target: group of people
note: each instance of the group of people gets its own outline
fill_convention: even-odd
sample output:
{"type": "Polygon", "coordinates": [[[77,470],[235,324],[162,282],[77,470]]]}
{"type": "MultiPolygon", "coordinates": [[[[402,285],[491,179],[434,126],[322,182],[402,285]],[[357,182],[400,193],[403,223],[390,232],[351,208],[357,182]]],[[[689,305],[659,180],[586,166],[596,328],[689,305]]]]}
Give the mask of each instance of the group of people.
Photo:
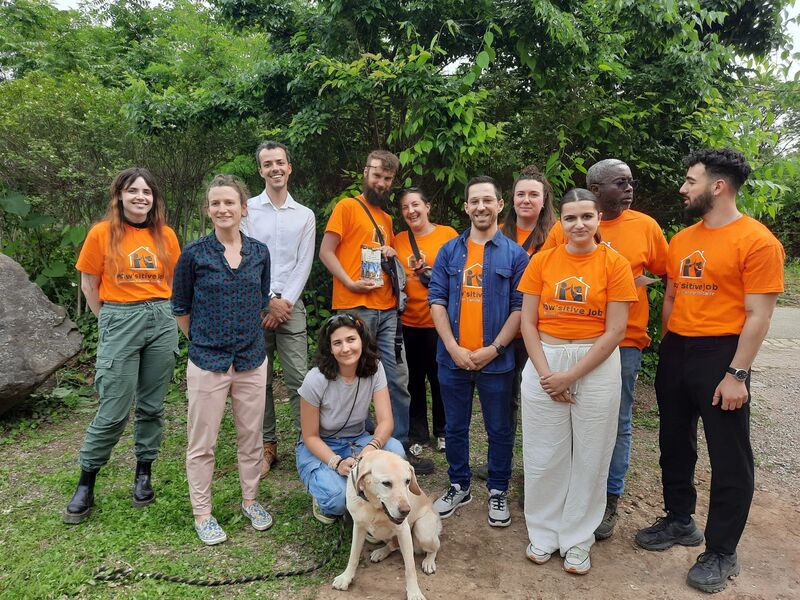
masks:
{"type": "Polygon", "coordinates": [[[115,177],[107,217],[90,230],[77,263],[87,304],[99,319],[96,384],[101,403],[80,452],[81,476],[63,521],[78,524],[92,512],[96,473],[106,464],[135,403],[135,474],[131,500],[137,508],[154,502],[150,468],[158,453],[162,430],[163,399],[175,365],[179,329],[189,338],[187,479],[197,534],[206,545],[223,542],[227,536],[212,514],[211,485],[218,432],[229,393],[236,427],[243,513],[257,531],[271,527],[273,519],[257,499],[259,482],[278,458],[272,378],[275,353],[280,360],[299,437],[294,452],[298,474],[311,495],[314,517],[328,524],[345,512],[346,478],[361,455],[381,448],[407,458],[418,474],[433,472],[433,462],[420,456],[427,443],[447,455],[449,487],[433,504],[443,519],[472,500],[469,434],[474,393],[477,389],[488,440],[487,462],[473,471],[487,481],[489,526],[506,527],[511,523],[508,493],[517,420],[521,421],[528,560],[541,565],[559,551],[567,572],[588,573],[593,542],[613,535],[631,453],[633,392],[648,335],[648,284],[665,279],[662,344],[656,382],[660,419],[660,459],[666,516],[636,534],[637,545],[649,550],[707,543],[687,577],[689,585],[708,592],[721,590],[739,570],[736,552],[753,495],[753,459],[749,436],[749,371],[766,332],[783,280],[783,248],[766,227],[737,211],[735,198],[751,169],[737,150],[701,150],[687,157],[688,174],[680,190],[689,216],[701,219],[667,241],[654,219],[630,208],[637,182],[623,160],[603,159],[587,170],[586,189],[574,188],[561,198],[557,221],[552,186],[536,167],[523,168],[512,185],[512,204],[501,224],[504,196],[492,177],[475,177],[465,185],[464,208],[471,225],[462,233],[431,221],[431,204],[419,188],[407,188],[396,196],[407,230],[395,235],[388,209],[399,160],[382,149],[367,156],[361,195],[337,202],[325,227],[318,257],[333,276],[332,316],[320,328],[313,368],[307,370],[307,330],[302,295],[314,259],[315,215],[287,192],[292,165],[286,145],[265,141],[255,152],[265,191],[252,199],[239,179],[219,174],[207,188],[206,207],[214,232],[181,248],[164,219],[164,199],[146,169],[128,169],[115,177]],[[699,416],[703,420],[712,468],[711,496],[705,537],[692,521],[696,499],[693,481],[699,416]],[[380,256],[382,277],[362,276],[374,256],[380,256]],[[428,424],[427,386],[431,396],[432,430],[428,424]]]}

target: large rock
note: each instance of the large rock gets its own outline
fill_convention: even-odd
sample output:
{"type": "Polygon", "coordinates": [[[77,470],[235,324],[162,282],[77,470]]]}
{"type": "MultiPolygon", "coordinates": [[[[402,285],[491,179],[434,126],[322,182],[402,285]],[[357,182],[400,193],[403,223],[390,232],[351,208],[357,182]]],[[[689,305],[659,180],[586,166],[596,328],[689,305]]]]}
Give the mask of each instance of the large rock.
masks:
{"type": "Polygon", "coordinates": [[[8,256],[0,254],[0,414],[21,402],[56,370],[79,352],[82,338],[75,323],[68,319],[64,308],[50,302],[41,289],[29,280],[28,276],[21,266],[8,256]]]}

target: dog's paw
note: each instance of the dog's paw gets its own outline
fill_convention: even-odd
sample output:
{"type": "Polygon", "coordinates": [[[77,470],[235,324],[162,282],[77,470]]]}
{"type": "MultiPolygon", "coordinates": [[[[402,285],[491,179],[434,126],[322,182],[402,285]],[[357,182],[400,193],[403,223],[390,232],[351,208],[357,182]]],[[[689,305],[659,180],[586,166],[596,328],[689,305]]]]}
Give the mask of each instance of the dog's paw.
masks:
{"type": "Polygon", "coordinates": [[[345,572],[336,577],[333,581],[332,586],[335,589],[343,591],[347,590],[353,578],[345,572]]]}
{"type": "Polygon", "coordinates": [[[392,553],[393,549],[392,550],[388,544],[382,547],[375,550],[370,554],[370,558],[371,562],[376,563],[380,562],[386,558],[392,553]]]}
{"type": "Polygon", "coordinates": [[[417,588],[418,589],[414,591],[410,590],[407,590],[407,600],[426,600],[425,596],[423,595],[421,591],[417,588]]]}
{"type": "Polygon", "coordinates": [[[430,575],[436,573],[436,568],[435,557],[428,556],[422,560],[422,569],[425,574],[430,575]]]}

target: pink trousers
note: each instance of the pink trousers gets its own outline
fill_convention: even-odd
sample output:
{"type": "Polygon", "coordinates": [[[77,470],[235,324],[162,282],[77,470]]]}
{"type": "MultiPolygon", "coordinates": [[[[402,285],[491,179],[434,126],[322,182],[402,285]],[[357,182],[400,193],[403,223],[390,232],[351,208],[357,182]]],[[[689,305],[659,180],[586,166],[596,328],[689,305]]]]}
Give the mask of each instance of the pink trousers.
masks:
{"type": "Polygon", "coordinates": [[[261,366],[250,371],[236,372],[232,366],[225,374],[203,370],[189,360],[187,368],[188,422],[188,440],[186,468],[191,503],[195,515],[211,514],[211,484],[215,462],[215,449],[228,395],[230,393],[237,437],[239,474],[243,500],[256,499],[263,457],[262,430],[268,361],[266,359],[261,366]]]}

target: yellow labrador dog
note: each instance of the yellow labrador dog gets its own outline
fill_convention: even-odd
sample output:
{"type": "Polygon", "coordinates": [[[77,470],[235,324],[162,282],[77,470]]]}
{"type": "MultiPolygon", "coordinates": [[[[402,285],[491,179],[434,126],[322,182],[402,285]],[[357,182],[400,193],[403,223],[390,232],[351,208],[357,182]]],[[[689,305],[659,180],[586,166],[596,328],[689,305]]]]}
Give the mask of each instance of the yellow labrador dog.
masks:
{"type": "Polygon", "coordinates": [[[404,561],[407,600],[426,600],[418,585],[413,549],[427,553],[422,562],[422,570],[427,574],[433,574],[436,569],[435,559],[440,546],[441,519],[433,509],[431,501],[419,488],[413,467],[396,454],[386,451],[374,451],[365,454],[353,469],[348,479],[347,490],[347,507],[354,521],[353,535],[350,556],[346,570],[334,579],[333,588],[341,590],[347,590],[355,575],[366,534],[385,542],[384,546],[373,551],[370,556],[371,562],[378,562],[386,558],[399,547],[404,561]]]}

